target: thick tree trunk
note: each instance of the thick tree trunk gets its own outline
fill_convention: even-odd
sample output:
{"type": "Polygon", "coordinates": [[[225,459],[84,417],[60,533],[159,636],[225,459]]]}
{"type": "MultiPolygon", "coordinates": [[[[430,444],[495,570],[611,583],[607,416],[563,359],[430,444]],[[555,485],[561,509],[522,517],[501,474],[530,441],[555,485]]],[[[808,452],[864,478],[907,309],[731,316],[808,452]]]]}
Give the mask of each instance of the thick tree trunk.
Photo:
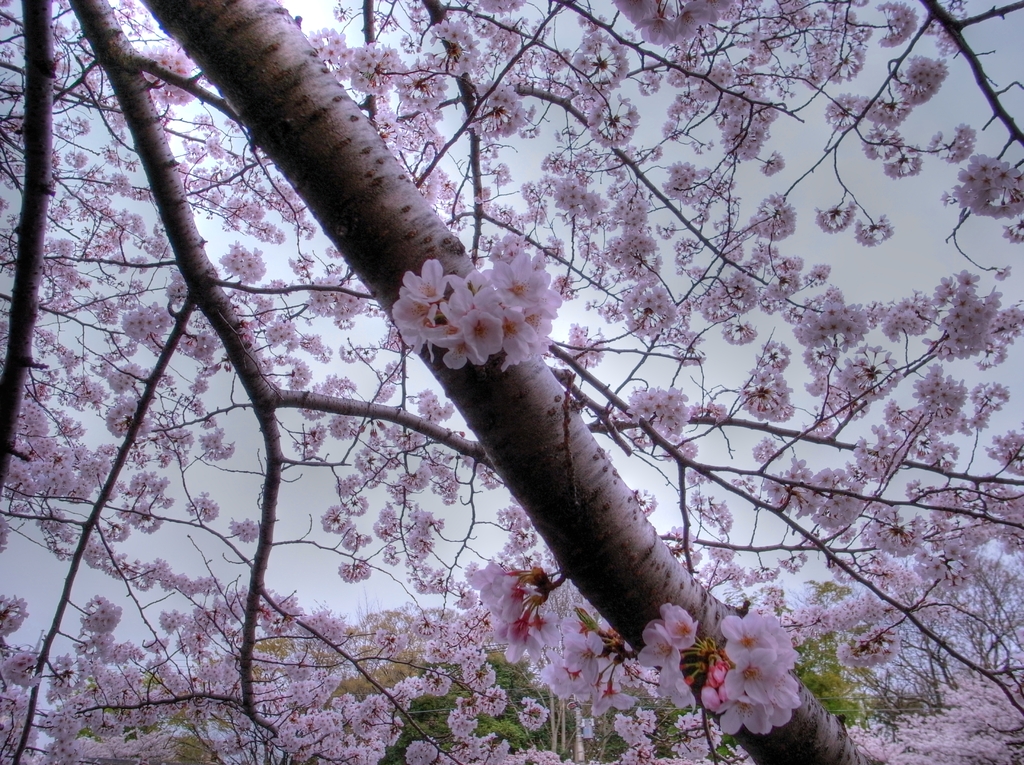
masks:
{"type": "Polygon", "coordinates": [[[0,488],[5,484],[9,462],[15,451],[16,427],[29,368],[33,365],[32,339],[39,308],[38,293],[42,282],[44,245],[49,200],[54,192],[52,176],[52,113],[54,70],[54,45],[52,31],[52,6],[50,2],[27,2],[23,3],[25,59],[25,95],[23,136],[25,155],[25,169],[21,211],[17,233],[18,251],[11,297],[6,355],[0,381],[0,488]]]}
{"type": "MultiPolygon", "coordinates": [[[[446,229],[333,74],[323,66],[288,13],[268,0],[146,0],[156,16],[222,92],[263,149],[288,178],[356,272],[387,310],[395,302],[404,272],[419,269],[426,259],[439,258],[449,272],[466,274],[472,267],[458,238],[446,229]]],[[[588,599],[633,645],[640,645],[642,629],[667,600],[683,606],[700,620],[703,633],[720,639],[719,623],[730,611],[691,579],[658,537],[607,456],[566,401],[566,391],[542,362],[532,361],[501,372],[496,363],[452,371],[435,362],[431,369],[484,447],[492,465],[527,512],[568,575],[588,599]]],[[[807,690],[802,690],[803,705],[789,724],[764,736],[740,735],[741,743],[759,764],[840,765],[863,763],[838,720],[826,712],[807,690]]]]}

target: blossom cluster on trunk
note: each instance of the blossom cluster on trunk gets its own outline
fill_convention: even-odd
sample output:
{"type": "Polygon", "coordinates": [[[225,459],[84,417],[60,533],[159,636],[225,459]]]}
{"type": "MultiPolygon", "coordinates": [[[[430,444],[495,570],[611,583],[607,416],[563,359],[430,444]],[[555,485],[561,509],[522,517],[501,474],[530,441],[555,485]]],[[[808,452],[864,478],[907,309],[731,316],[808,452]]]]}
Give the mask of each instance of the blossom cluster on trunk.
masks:
{"type": "Polygon", "coordinates": [[[527,650],[536,660],[547,659],[541,675],[558,698],[590,697],[592,714],[600,715],[611,709],[630,709],[637,700],[623,688],[657,685],[657,693],[681,709],[696,706],[695,690],[703,707],[719,716],[723,732],[735,735],[743,726],[752,733],[763,734],[788,722],[801,703],[793,675],[797,654],[777,618],[756,613],[726,617],[720,627],[727,640],[721,649],[712,638],[699,637],[698,624],[683,607],[666,602],[660,608],[661,618],[652,620],[643,631],[643,648],[636,651],[606,624],[602,626],[582,608],[577,608],[577,616],[556,620],[541,612],[551,590],[558,586],[542,568],[507,571],[493,561],[470,575],[470,583],[480,591],[480,599],[490,612],[494,638],[507,643],[506,658],[517,662],[527,650]],[[642,667],[659,669],[653,678],[642,667]]]}
{"type": "Polygon", "coordinates": [[[464,278],[454,275],[444,275],[442,263],[434,259],[424,262],[421,276],[411,272],[405,274],[399,299],[393,307],[393,318],[405,342],[417,353],[426,345],[447,349],[442,361],[450,368],[459,369],[468,362],[481,366],[493,355],[503,351],[505,355],[501,369],[541,355],[547,349],[552,322],[562,301],[558,293],[550,289],[550,276],[545,272],[543,259],[522,253],[507,262],[499,260],[486,272],[473,271],[464,278]]]}

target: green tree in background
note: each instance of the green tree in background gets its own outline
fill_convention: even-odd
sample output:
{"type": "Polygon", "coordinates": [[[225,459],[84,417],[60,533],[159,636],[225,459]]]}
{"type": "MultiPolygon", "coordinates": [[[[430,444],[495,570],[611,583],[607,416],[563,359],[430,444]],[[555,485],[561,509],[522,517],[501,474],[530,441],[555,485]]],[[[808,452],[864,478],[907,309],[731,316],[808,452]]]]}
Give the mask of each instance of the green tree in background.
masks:
{"type": "MultiPolygon", "coordinates": [[[[868,692],[867,682],[871,674],[868,669],[850,667],[841,663],[837,657],[837,649],[844,636],[838,632],[833,632],[807,639],[797,648],[800,655],[795,671],[800,680],[813,692],[827,710],[842,717],[849,723],[863,722],[870,710],[866,708],[863,699],[868,692]]],[[[831,582],[810,582],[810,603],[827,607],[832,606],[851,595],[851,588],[831,582]]]]}
{"type": "MultiPolygon", "coordinates": [[[[523,661],[515,664],[508,662],[501,653],[495,652],[488,656],[488,664],[496,674],[495,685],[505,690],[508,697],[508,704],[499,716],[479,715],[475,733],[479,736],[486,736],[492,733],[508,743],[513,752],[535,747],[541,749],[546,747],[548,736],[546,725],[535,731],[528,730],[517,718],[521,700],[525,697],[544,699],[545,693],[536,686],[527,662],[523,661]]],[[[449,713],[456,708],[459,698],[468,698],[472,695],[467,689],[454,686],[445,696],[426,696],[414,700],[409,709],[409,716],[416,726],[406,725],[397,742],[389,748],[380,765],[406,765],[406,750],[412,742],[421,739],[425,733],[440,743],[451,739],[448,723],[449,713]]]]}

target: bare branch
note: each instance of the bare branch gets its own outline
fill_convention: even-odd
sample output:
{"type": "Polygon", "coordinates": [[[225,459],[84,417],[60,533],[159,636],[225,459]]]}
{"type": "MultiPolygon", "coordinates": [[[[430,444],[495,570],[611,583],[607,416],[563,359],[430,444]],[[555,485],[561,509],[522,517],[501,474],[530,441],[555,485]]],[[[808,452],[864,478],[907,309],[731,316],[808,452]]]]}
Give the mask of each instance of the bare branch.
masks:
{"type": "MultiPolygon", "coordinates": [[[[979,56],[963,35],[962,30],[966,24],[957,20],[936,0],[920,0],[932,16],[946,31],[968,63],[978,87],[992,110],[993,116],[1001,122],[1009,133],[1010,140],[1024,147],[1024,131],[1017,124],[1013,117],[1003,104],[984,69],[979,56]]],[[[1018,3],[1008,7],[1009,11],[1016,10],[1022,5],[1018,3]]],[[[1001,12],[992,15],[1003,16],[1001,12]]]]}

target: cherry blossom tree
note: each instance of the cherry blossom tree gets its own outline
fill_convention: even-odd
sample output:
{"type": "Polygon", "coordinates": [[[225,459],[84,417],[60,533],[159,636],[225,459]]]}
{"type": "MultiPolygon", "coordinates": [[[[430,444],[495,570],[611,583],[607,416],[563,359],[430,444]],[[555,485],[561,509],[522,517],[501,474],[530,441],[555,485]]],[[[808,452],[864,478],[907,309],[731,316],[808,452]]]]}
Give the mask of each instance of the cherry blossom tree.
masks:
{"type": "MultiPolygon", "coordinates": [[[[940,600],[935,598],[928,607],[918,612],[931,630],[941,637],[941,645],[950,645],[984,669],[995,672],[1018,661],[1019,641],[1024,625],[1024,580],[1017,569],[1010,569],[1000,560],[988,560],[985,568],[940,600]],[[948,615],[952,611],[972,613],[972,619],[955,619],[948,615]]],[[[896,727],[907,713],[939,711],[949,707],[947,695],[957,689],[961,665],[934,641],[924,639],[912,625],[901,625],[897,628],[900,650],[891,661],[870,669],[857,670],[858,695],[870,696],[870,703],[885,711],[873,714],[875,721],[896,727]]],[[[850,642],[855,636],[835,634],[833,641],[850,642]]]]}
{"type": "MultiPolygon", "coordinates": [[[[407,763],[546,763],[555,757],[475,732],[479,715],[499,715],[510,703],[485,662],[491,641],[547,659],[554,692],[590,694],[596,707],[619,710],[628,763],[653,761],[650,715],[634,709],[633,690],[663,694],[689,716],[702,709],[711,748],[720,725],[759,763],[866,763],[847,732],[792,675],[799,640],[837,631],[856,635],[837,652],[851,666],[875,666],[900,653],[899,632],[911,628],[1003,709],[1021,714],[1019,645],[1001,667],[983,666],[932,626],[931,617],[996,554],[1019,563],[1024,519],[1024,436],[1011,394],[1014,343],[1024,324],[1009,265],[1024,239],[1024,143],[1013,49],[985,56],[992,35],[1014,30],[1023,4],[691,0],[386,2],[340,5],[323,29],[268,1],[26,2],[21,13],[4,5],[2,179],[6,189],[3,274],[11,277],[0,395],[0,562],[0,753],[12,763],[75,761],[85,729],[99,736],[170,718],[231,733],[211,739],[221,762],[267,757],[378,762],[404,731],[416,730],[407,763]],[[327,565],[337,593],[396,579],[431,606],[413,628],[425,643],[424,664],[388,685],[373,666],[400,660],[404,635],[381,629],[372,642],[355,641],[342,612],[302,597],[327,565]],[[842,280],[843,265],[871,254],[957,263],[898,297],[876,296],[886,276],[842,280]],[[836,604],[788,608],[784,586],[808,567],[827,571],[852,594],[836,604]],[[442,738],[417,729],[410,703],[447,692],[465,690],[442,738]],[[14,569],[30,559],[60,570],[60,590],[47,601],[14,569]],[[589,604],[559,621],[545,601],[570,580],[589,604]],[[362,674],[376,692],[360,696],[338,690],[338,668],[362,674]]],[[[945,618],[989,623],[968,604],[944,610],[945,618]]],[[[542,726],[545,711],[534,701],[519,719],[542,726]]]]}
{"type": "Polygon", "coordinates": [[[932,714],[908,716],[897,729],[889,730],[880,727],[869,732],[858,730],[854,733],[864,750],[876,760],[894,765],[915,765],[940,761],[954,765],[969,765],[973,763],[1011,764],[1020,762],[1023,743],[1019,713],[1007,699],[994,693],[977,678],[963,678],[959,686],[953,686],[948,694],[945,707],[932,714]]]}

